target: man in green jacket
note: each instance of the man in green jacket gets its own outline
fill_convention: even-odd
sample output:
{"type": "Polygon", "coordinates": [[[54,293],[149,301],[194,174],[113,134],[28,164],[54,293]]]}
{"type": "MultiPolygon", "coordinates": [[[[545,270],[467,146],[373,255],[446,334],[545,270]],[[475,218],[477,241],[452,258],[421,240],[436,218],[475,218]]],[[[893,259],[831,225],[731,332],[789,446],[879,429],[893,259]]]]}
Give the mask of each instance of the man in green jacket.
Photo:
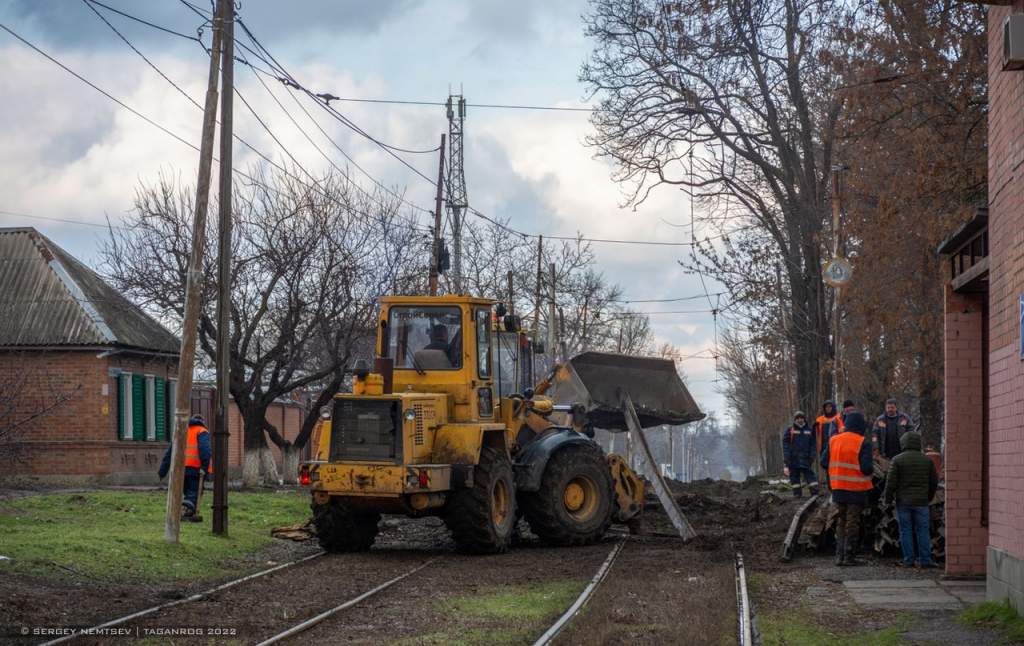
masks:
{"type": "Polygon", "coordinates": [[[914,566],[915,542],[918,562],[921,568],[936,568],[932,555],[929,531],[930,510],[929,504],[937,489],[938,479],[933,462],[921,452],[921,435],[911,430],[900,437],[902,452],[892,459],[887,476],[884,497],[890,502],[895,498],[897,517],[899,523],[902,558],[900,566],[914,566]]]}

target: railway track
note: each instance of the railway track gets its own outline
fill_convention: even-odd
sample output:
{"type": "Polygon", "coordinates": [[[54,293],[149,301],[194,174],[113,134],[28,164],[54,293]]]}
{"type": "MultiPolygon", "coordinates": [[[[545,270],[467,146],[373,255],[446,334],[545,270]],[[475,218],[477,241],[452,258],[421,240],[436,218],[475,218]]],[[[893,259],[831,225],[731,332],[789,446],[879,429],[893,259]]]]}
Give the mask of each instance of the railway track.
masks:
{"type": "Polygon", "coordinates": [[[742,555],[737,552],[735,564],[735,576],[737,607],[737,641],[740,646],[754,646],[761,643],[759,637],[756,626],[755,617],[747,584],[746,572],[742,555]]]}
{"type": "MultiPolygon", "coordinates": [[[[136,631],[140,630],[138,620],[149,622],[154,626],[175,625],[175,616],[181,616],[183,606],[212,598],[226,603],[224,599],[217,598],[219,594],[237,595],[248,587],[264,585],[272,587],[272,574],[287,575],[292,579],[304,579],[307,569],[295,567],[309,563],[315,565],[316,560],[326,555],[322,551],[229,581],[189,596],[159,604],[112,619],[44,643],[39,646],[51,646],[76,640],[101,640],[111,629],[136,623],[136,631]]],[[[279,624],[271,629],[265,622],[262,631],[256,628],[256,634],[236,635],[261,646],[280,643],[307,631],[352,608],[395,587],[431,566],[446,560],[444,555],[432,555],[428,553],[416,555],[416,563],[404,565],[397,573],[367,590],[339,597],[345,600],[316,614],[281,629],[279,624]],[[268,630],[273,630],[272,634],[266,636],[268,630]]],[[[625,545],[627,538],[623,537],[616,541],[592,578],[567,610],[554,621],[534,643],[538,646],[550,644],[579,613],[609,574],[613,564],[625,545]]],[[[381,568],[386,565],[393,565],[397,552],[381,551],[371,555],[381,568]]],[[[352,574],[353,588],[363,585],[368,577],[352,574]]],[[[345,572],[345,559],[336,559],[340,569],[345,572]]],[[[319,568],[310,578],[323,576],[319,568]]],[[[271,616],[268,610],[258,614],[271,616]]]]}

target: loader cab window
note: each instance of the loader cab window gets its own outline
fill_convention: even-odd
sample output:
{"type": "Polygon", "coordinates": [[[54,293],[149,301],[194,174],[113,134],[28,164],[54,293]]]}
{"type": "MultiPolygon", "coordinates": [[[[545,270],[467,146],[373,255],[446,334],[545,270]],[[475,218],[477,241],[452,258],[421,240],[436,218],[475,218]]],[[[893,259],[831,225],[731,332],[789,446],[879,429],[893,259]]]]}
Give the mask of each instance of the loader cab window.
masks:
{"type": "Polygon", "coordinates": [[[458,307],[429,307],[400,306],[390,308],[388,316],[388,356],[393,359],[395,369],[426,370],[454,370],[462,367],[462,341],[461,312],[458,307]]]}
{"type": "Polygon", "coordinates": [[[491,343],[495,374],[495,382],[498,397],[503,398],[521,392],[517,378],[519,374],[518,365],[518,333],[512,332],[498,332],[493,335],[491,343]]]}
{"type": "Polygon", "coordinates": [[[491,315],[489,309],[475,309],[474,314],[476,328],[477,350],[478,374],[479,378],[484,379],[490,378],[491,374],[491,315]]]}

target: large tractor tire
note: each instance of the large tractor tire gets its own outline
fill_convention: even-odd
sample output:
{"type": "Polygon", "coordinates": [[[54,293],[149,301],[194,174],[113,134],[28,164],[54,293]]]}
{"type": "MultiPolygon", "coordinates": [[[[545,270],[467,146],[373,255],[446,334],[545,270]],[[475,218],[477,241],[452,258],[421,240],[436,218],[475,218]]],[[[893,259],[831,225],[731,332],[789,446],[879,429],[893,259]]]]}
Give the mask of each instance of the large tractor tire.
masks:
{"type": "Polygon", "coordinates": [[[381,518],[379,513],[351,510],[343,501],[335,499],[328,504],[312,504],[313,520],[319,544],[326,552],[355,552],[368,550],[372,545],[378,532],[378,525],[381,518]]]}
{"type": "Polygon", "coordinates": [[[514,533],[516,520],[514,477],[511,463],[506,453],[491,447],[482,447],[479,461],[473,472],[473,487],[455,490],[449,497],[444,508],[444,520],[460,551],[479,554],[503,553],[508,549],[514,533]]]}
{"type": "Polygon", "coordinates": [[[555,545],[568,546],[589,544],[600,539],[610,524],[614,506],[613,485],[604,454],[596,444],[572,444],[558,451],[547,463],[539,490],[522,494],[521,498],[527,520],[533,532],[544,542],[555,545]]]}

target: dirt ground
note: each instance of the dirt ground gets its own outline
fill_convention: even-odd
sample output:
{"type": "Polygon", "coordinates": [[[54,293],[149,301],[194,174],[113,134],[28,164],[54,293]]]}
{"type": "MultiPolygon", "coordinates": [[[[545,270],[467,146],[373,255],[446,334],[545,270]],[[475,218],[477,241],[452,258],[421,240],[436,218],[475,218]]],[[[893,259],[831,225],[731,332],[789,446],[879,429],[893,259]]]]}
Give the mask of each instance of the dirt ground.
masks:
{"type": "MultiPolygon", "coordinates": [[[[577,549],[544,547],[529,533],[506,555],[471,557],[458,554],[441,520],[433,518],[415,520],[386,516],[375,549],[363,554],[327,555],[188,604],[128,624],[135,642],[159,644],[169,641],[164,635],[145,638],[145,630],[196,627],[224,629],[218,637],[175,637],[172,643],[253,643],[345,601],[421,563],[436,559],[430,566],[353,609],[342,612],[291,641],[356,644],[530,644],[573,602],[617,542],[629,534],[624,527],[614,526],[602,543],[577,549]]],[[[640,536],[631,536],[592,600],[557,639],[560,644],[735,644],[734,558],[738,551],[744,556],[757,613],[766,623],[796,616],[823,635],[844,638],[899,625],[899,643],[972,644],[997,643],[996,635],[960,627],[953,612],[891,613],[861,610],[843,590],[842,579],[936,576],[896,568],[886,559],[870,558],[863,568],[837,568],[826,555],[799,555],[793,563],[780,563],[781,543],[799,501],[762,481],[671,483],[672,492],[700,537],[687,544],[670,536],[674,531],[657,502],[649,501],[640,536]]],[[[118,585],[90,580],[71,570],[62,578],[0,577],[0,642],[20,640],[19,626],[87,626],[212,587],[216,582],[193,584],[118,585]]],[[[316,552],[315,542],[278,541],[239,567],[238,576],[316,552]]],[[[85,638],[74,643],[111,643],[110,639],[85,638]]],[[[815,643],[779,640],[766,643],[815,643]]],[[[39,636],[22,643],[39,643],[39,636]]]]}

